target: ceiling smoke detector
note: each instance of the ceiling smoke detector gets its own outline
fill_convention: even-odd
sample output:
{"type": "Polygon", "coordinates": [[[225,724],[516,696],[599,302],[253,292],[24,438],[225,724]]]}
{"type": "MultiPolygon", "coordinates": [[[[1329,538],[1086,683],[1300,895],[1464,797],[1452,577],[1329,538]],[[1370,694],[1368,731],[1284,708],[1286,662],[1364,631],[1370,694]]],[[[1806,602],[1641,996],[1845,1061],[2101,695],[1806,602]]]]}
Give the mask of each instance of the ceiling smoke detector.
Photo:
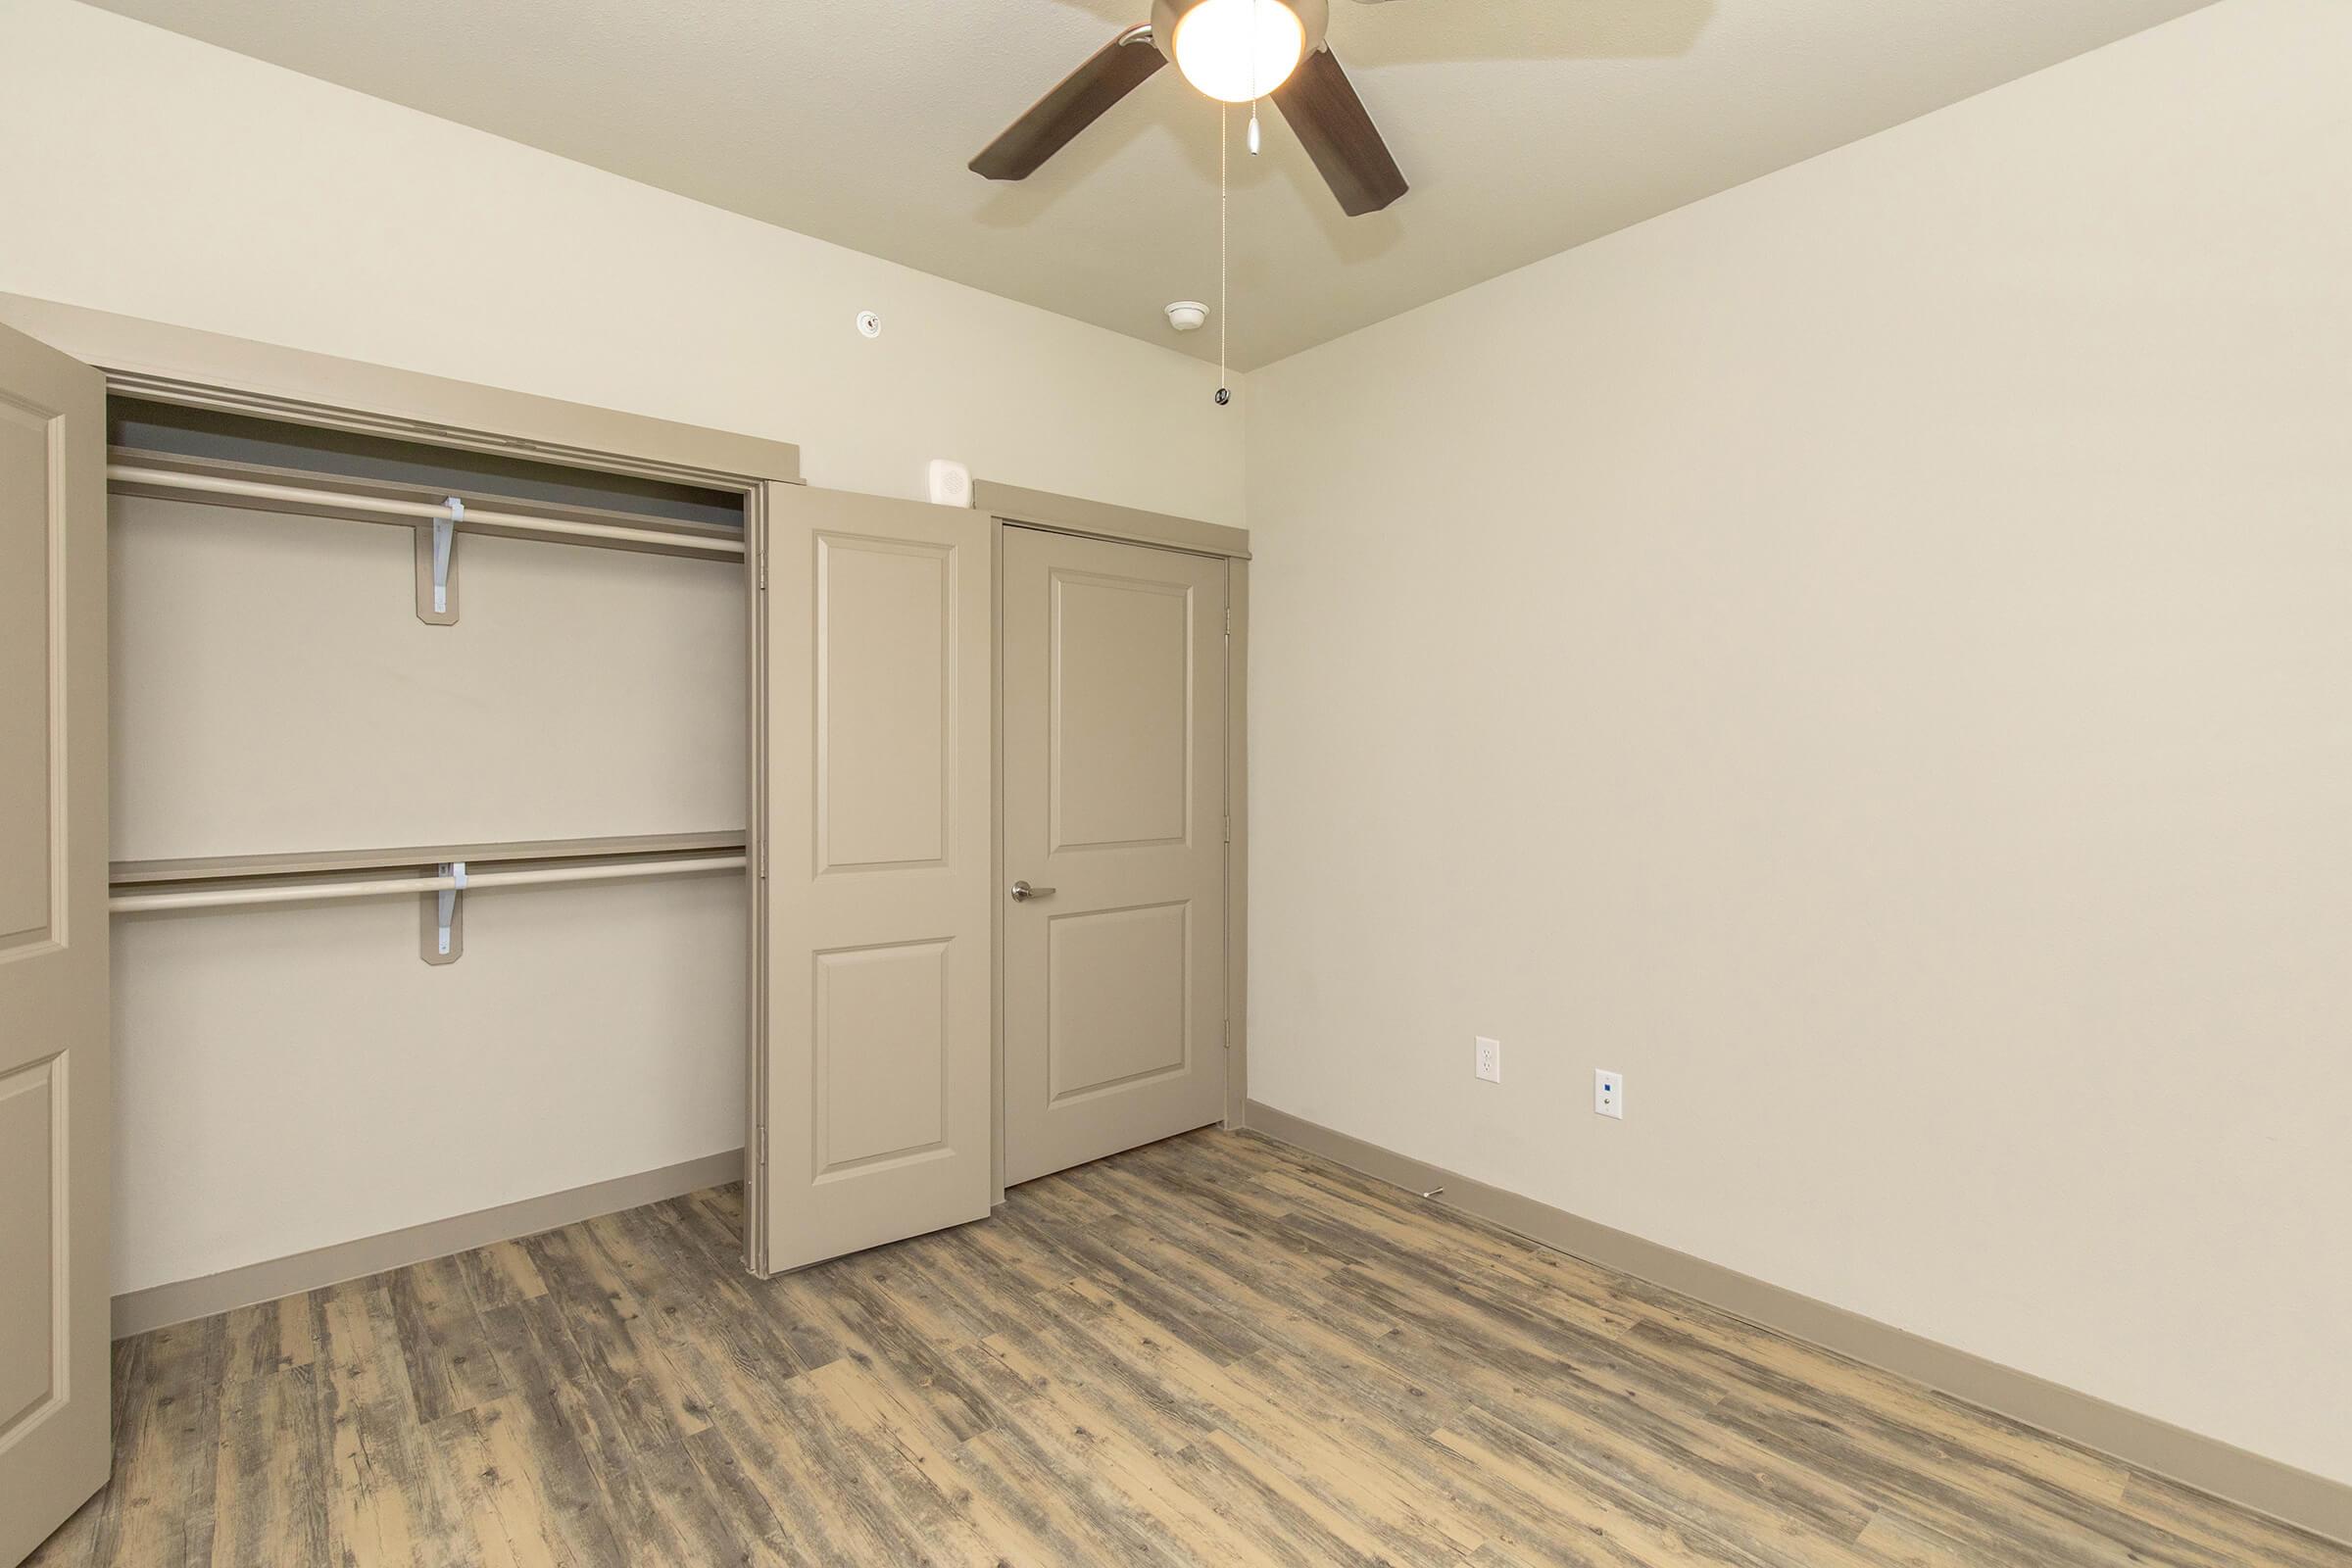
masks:
{"type": "Polygon", "coordinates": [[[1171,326],[1180,333],[1190,332],[1198,329],[1205,323],[1209,313],[1204,304],[1195,301],[1179,301],[1167,305],[1164,310],[1171,326]]]}

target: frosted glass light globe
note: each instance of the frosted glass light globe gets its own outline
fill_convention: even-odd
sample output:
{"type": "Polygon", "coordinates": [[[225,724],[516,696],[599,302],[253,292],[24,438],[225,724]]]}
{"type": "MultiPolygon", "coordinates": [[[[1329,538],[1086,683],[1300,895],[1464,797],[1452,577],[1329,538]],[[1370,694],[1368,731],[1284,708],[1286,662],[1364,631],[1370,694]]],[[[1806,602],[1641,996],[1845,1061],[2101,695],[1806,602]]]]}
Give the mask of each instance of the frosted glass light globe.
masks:
{"type": "Polygon", "coordinates": [[[1264,96],[1286,81],[1298,66],[1307,45],[1304,24],[1287,0],[1199,0],[1176,21],[1171,53],[1183,76],[1205,95],[1229,103],[1243,103],[1264,96]]]}

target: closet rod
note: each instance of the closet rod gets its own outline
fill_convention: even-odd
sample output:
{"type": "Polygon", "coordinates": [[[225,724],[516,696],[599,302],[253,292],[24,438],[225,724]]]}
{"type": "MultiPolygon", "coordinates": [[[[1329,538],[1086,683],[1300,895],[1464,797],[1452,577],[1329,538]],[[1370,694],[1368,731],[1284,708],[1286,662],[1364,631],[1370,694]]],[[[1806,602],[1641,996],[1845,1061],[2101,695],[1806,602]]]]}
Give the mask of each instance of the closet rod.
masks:
{"type": "Polygon", "coordinates": [[[200,492],[423,520],[452,519],[479,527],[527,529],[536,534],[658,546],[665,550],[723,557],[742,557],[745,547],[741,539],[710,539],[691,534],[467,507],[461,513],[447,506],[358,493],[312,489],[176,469],[114,463],[107,467],[110,483],[200,492]]]}
{"type": "MultiPolygon", "coordinates": [[[[455,890],[460,886],[454,876],[435,875],[114,895],[109,902],[110,912],[128,913],[412,895],[455,890]]],[[[630,879],[741,870],[747,866],[747,856],[735,855],[639,862],[482,871],[470,874],[465,884],[467,891],[553,884],[630,879]]]]}
{"type": "Polygon", "coordinates": [[[109,873],[115,892],[127,892],[142,884],[221,883],[267,877],[350,877],[367,872],[407,871],[418,874],[434,865],[465,861],[486,870],[515,862],[645,859],[656,856],[721,855],[743,852],[746,834],[740,831],[634,835],[263,854],[113,862],[109,873]]]}

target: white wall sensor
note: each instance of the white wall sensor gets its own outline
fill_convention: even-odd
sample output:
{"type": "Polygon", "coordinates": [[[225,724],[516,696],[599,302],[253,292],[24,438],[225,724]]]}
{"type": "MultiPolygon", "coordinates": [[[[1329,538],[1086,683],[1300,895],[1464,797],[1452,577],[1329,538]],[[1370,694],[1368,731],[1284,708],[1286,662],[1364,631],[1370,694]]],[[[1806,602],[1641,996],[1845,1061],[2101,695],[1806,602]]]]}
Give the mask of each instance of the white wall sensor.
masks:
{"type": "Polygon", "coordinates": [[[952,460],[936,459],[930,461],[927,467],[929,501],[935,504],[965,509],[971,508],[973,497],[972,480],[968,467],[952,460]]]}

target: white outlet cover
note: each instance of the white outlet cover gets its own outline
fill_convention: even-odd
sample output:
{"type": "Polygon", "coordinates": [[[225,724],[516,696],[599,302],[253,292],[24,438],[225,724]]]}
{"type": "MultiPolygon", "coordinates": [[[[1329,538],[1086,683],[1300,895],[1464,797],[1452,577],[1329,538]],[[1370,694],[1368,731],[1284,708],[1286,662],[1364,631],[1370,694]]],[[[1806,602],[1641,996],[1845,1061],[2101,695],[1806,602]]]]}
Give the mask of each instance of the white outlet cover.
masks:
{"type": "Polygon", "coordinates": [[[1501,1049],[1499,1040],[1487,1037],[1476,1037],[1475,1072],[1481,1080],[1497,1083],[1501,1082],[1500,1054],[1501,1049]]]}
{"type": "Polygon", "coordinates": [[[1594,1113],[1622,1120],[1624,1115],[1624,1083],[1622,1074],[1606,1069],[1596,1069],[1594,1079],[1594,1113]]]}

